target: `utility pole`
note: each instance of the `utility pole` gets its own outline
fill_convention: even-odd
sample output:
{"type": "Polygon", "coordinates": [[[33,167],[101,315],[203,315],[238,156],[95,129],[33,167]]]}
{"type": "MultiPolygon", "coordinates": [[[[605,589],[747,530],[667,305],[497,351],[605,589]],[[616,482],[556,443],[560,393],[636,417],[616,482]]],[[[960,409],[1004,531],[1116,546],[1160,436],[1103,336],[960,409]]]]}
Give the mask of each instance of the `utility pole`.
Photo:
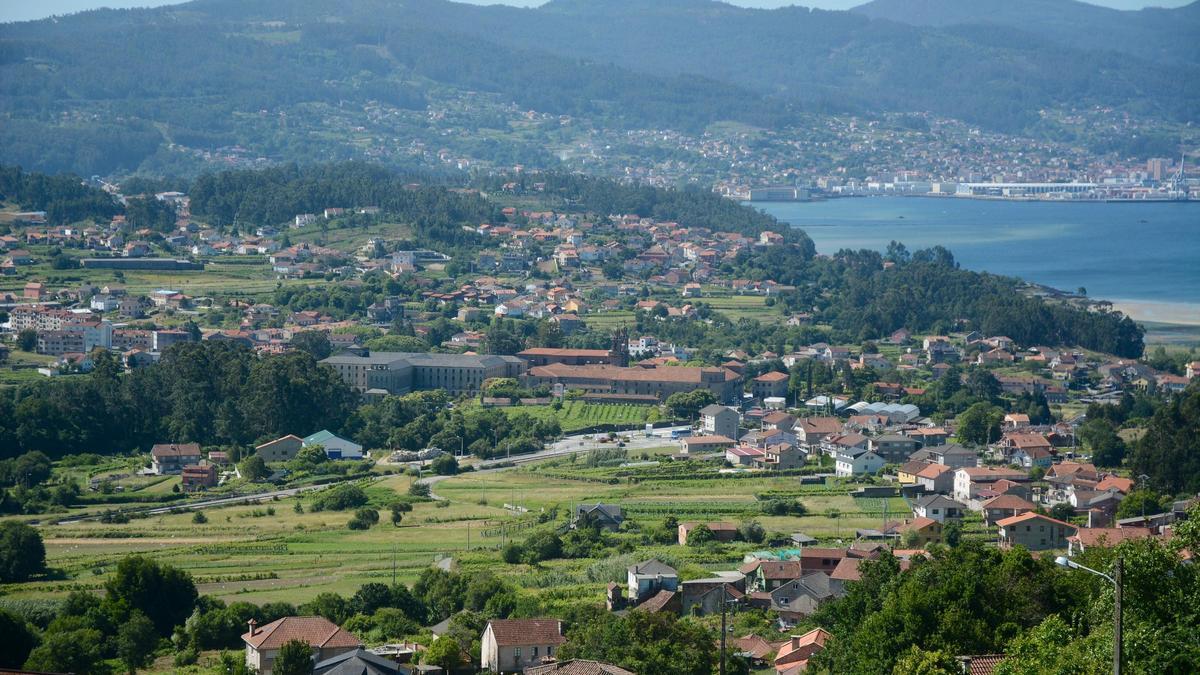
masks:
{"type": "Polygon", "coordinates": [[[1121,675],[1122,655],[1122,584],[1123,562],[1122,558],[1118,556],[1114,564],[1114,584],[1115,588],[1114,615],[1114,644],[1113,671],[1114,675],[1121,675]]]}
{"type": "Polygon", "coordinates": [[[470,521],[468,521],[466,531],[466,550],[469,551],[470,549],[470,521]]]}
{"type": "Polygon", "coordinates": [[[392,586],[395,587],[396,583],[396,548],[397,547],[393,546],[392,551],[392,586]]]}
{"type": "Polygon", "coordinates": [[[727,629],[727,590],[722,585],[721,616],[721,636],[720,675],[726,675],[726,651],[727,629]]]}

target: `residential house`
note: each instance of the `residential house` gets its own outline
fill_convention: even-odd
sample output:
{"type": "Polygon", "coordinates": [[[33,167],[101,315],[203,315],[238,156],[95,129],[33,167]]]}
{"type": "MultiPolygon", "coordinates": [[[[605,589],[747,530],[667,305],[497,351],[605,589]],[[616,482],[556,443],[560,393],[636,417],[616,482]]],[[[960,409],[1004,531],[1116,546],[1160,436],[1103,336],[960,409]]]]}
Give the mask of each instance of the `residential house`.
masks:
{"type": "Polygon", "coordinates": [[[694,522],[687,522],[678,524],[678,545],[687,545],[689,533],[694,530],[697,526],[704,525],[712,532],[716,541],[726,542],[733,541],[738,536],[738,529],[736,523],[726,522],[710,522],[706,523],[694,522]]]}
{"type": "Polygon", "coordinates": [[[941,542],[944,523],[930,518],[919,516],[910,521],[900,525],[896,529],[905,545],[923,548],[928,544],[941,542]]]}
{"type": "Polygon", "coordinates": [[[947,430],[941,427],[922,427],[917,429],[905,430],[903,434],[918,441],[922,447],[930,447],[944,445],[950,435],[947,430]]]}
{"type": "Polygon", "coordinates": [[[798,419],[793,428],[799,442],[811,446],[816,446],[827,437],[842,432],[843,422],[837,417],[806,417],[798,419]]]}
{"type": "Polygon", "coordinates": [[[951,520],[958,520],[963,517],[967,508],[965,504],[939,494],[927,494],[916,499],[913,506],[913,517],[930,519],[942,523],[951,520]]]}
{"type": "Polygon", "coordinates": [[[772,397],[786,397],[789,374],[776,371],[771,371],[754,378],[751,382],[751,392],[754,398],[760,399],[764,399],[772,397]]]}
{"type": "Polygon", "coordinates": [[[695,436],[685,437],[680,440],[682,454],[690,455],[695,454],[701,454],[720,451],[730,448],[736,445],[736,441],[731,438],[721,435],[705,435],[701,436],[695,436]]]}
{"type": "Polygon", "coordinates": [[[493,619],[488,622],[481,639],[481,668],[496,673],[518,673],[529,667],[542,665],[544,660],[555,656],[559,647],[566,641],[562,631],[562,621],[555,619],[493,619]]]}
{"type": "Polygon", "coordinates": [[[880,470],[886,462],[873,452],[864,448],[853,447],[838,451],[835,460],[835,474],[840,477],[847,477],[876,472],[880,470]]]}
{"type": "Polygon", "coordinates": [[[887,434],[870,439],[869,447],[871,451],[883,458],[887,463],[903,463],[909,458],[911,454],[920,448],[920,443],[916,440],[899,434],[887,434]]]}
{"type": "Polygon", "coordinates": [[[265,462],[279,462],[288,461],[294,458],[298,452],[304,445],[304,439],[290,434],[283,437],[262,444],[256,447],[255,452],[265,462]]]}
{"type": "Polygon", "coordinates": [[[952,491],[954,487],[955,469],[944,464],[932,463],[927,465],[916,474],[916,483],[922,486],[926,493],[946,494],[952,491]]]}
{"type": "Polygon", "coordinates": [[[916,460],[911,460],[901,465],[897,471],[897,481],[902,485],[915,485],[918,481],[917,474],[929,464],[929,462],[916,460]]]}
{"type": "Polygon", "coordinates": [[[199,443],[188,443],[186,444],[157,444],[152,447],[151,454],[153,471],[160,475],[182,473],[185,466],[199,463],[201,456],[199,443]]]}
{"type": "Polygon", "coordinates": [[[1028,476],[1024,472],[1007,469],[984,467],[963,467],[955,471],[953,494],[955,499],[965,502],[969,502],[979,494],[980,490],[1000,480],[1010,480],[1016,482],[1028,480],[1028,476]]]}
{"type": "Polygon", "coordinates": [[[303,640],[311,646],[314,662],[322,662],[339,655],[358,650],[364,645],[358,638],[323,617],[313,616],[288,616],[259,627],[254,619],[249,620],[249,631],[241,636],[246,646],[246,666],[260,675],[270,675],[280,649],[285,643],[296,640],[303,640]]]}
{"type": "Polygon", "coordinates": [[[777,675],[797,675],[805,670],[810,659],[825,649],[826,643],[832,639],[832,635],[823,629],[817,628],[799,636],[793,635],[789,640],[781,646],[774,660],[777,675]]]}
{"type": "Polygon", "coordinates": [[[186,465],[182,470],[181,483],[182,488],[186,491],[196,490],[208,488],[216,486],[218,481],[216,466],[210,463],[202,463],[186,465]]]}
{"type": "Polygon", "coordinates": [[[1017,495],[1011,494],[1002,494],[983,502],[982,509],[985,525],[994,525],[999,521],[1032,512],[1036,509],[1036,505],[1017,495]]]}
{"type": "Polygon", "coordinates": [[[757,448],[743,445],[727,448],[725,452],[725,460],[733,466],[753,466],[756,462],[761,460],[765,455],[764,451],[757,448]]]}
{"type": "Polygon", "coordinates": [[[523,675],[636,675],[632,671],[610,664],[597,661],[578,659],[572,659],[564,661],[556,661],[535,666],[524,668],[523,675]]]}
{"type": "Polygon", "coordinates": [[[708,435],[722,436],[728,439],[736,440],[739,436],[740,415],[737,411],[729,407],[715,404],[711,404],[700,409],[701,421],[701,430],[708,435]]]}
{"type": "Polygon", "coordinates": [[[946,444],[933,447],[924,447],[911,455],[909,459],[927,461],[945,465],[955,469],[978,466],[979,457],[977,452],[957,444],[946,444]]]}
{"type": "Polygon", "coordinates": [[[624,520],[623,512],[620,505],[595,503],[597,504],[576,504],[572,519],[572,528],[594,526],[605,530],[614,531],[619,530],[624,520]]]}
{"type": "Polygon", "coordinates": [[[796,417],[788,413],[781,411],[773,411],[763,416],[761,421],[764,429],[778,430],[791,432],[797,422],[796,417]]]}
{"type": "Polygon", "coordinates": [[[999,542],[1002,547],[1022,546],[1031,551],[1062,549],[1067,547],[1067,538],[1077,533],[1077,528],[1071,524],[1031,512],[997,521],[999,528],[999,542]]]}
{"type": "Polygon", "coordinates": [[[319,662],[313,666],[313,675],[410,675],[415,671],[409,666],[402,665],[391,659],[360,648],[359,649],[334,656],[319,662]]]}
{"type": "Polygon", "coordinates": [[[633,565],[627,568],[627,581],[628,597],[630,601],[636,604],[662,591],[674,592],[678,589],[679,579],[675,569],[657,560],[650,560],[645,562],[633,565]]]}
{"type": "Polygon", "coordinates": [[[1068,537],[1068,555],[1074,557],[1084,552],[1090,547],[1114,547],[1125,541],[1150,538],[1154,536],[1153,530],[1147,527],[1114,527],[1110,528],[1079,528],[1074,535],[1068,537]]]}

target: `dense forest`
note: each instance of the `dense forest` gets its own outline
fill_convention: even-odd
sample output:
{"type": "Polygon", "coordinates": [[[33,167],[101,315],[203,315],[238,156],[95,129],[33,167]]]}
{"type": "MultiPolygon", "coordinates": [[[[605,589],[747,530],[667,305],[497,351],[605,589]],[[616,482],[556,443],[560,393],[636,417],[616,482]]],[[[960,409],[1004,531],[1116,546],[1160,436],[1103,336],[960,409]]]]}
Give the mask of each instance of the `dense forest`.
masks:
{"type": "Polygon", "coordinates": [[[87,376],[0,389],[0,457],[13,457],[28,451],[41,451],[53,457],[76,453],[116,454],[164,442],[198,442],[206,445],[247,444],[291,433],[304,436],[327,427],[336,431],[349,416],[356,398],[333,369],[317,365],[312,356],[302,351],[259,358],[251,350],[221,342],[203,342],[172,345],[157,364],[123,375],[116,356],[97,352],[95,372],[87,376]]]}
{"type": "Polygon", "coordinates": [[[454,191],[443,185],[429,185],[412,182],[420,178],[398,174],[376,165],[350,162],[302,167],[293,164],[260,171],[233,171],[205,174],[196,179],[190,188],[191,206],[194,215],[216,225],[277,225],[285,223],[300,213],[320,213],[326,208],[379,207],[388,217],[413,226],[416,243],[424,247],[446,248],[478,243],[478,236],[462,229],[463,225],[476,226],[499,215],[494,206],[477,195],[454,191]]]}
{"type": "Polygon", "coordinates": [[[0,166],[0,200],[9,201],[26,210],[46,212],[47,221],[56,224],[63,224],[88,219],[108,219],[118,212],[118,204],[110,195],[101,190],[85,185],[80,178],[72,174],[52,175],[25,172],[18,167],[0,166]]]}

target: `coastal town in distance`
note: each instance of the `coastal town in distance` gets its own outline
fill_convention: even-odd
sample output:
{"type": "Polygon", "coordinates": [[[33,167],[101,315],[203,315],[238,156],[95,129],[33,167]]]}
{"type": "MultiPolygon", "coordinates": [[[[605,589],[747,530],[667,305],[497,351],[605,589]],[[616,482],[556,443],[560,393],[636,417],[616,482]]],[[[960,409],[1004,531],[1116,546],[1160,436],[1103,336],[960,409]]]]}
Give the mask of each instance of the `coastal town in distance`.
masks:
{"type": "Polygon", "coordinates": [[[1064,0],[978,5],[951,0],[875,0],[850,9],[689,0],[554,0],[534,8],[449,2],[189,2],[126,10],[80,0],[63,16],[0,10],[0,444],[0,675],[804,675],[1186,675],[1200,670],[1200,149],[1200,2],[1117,9],[1064,0]]]}

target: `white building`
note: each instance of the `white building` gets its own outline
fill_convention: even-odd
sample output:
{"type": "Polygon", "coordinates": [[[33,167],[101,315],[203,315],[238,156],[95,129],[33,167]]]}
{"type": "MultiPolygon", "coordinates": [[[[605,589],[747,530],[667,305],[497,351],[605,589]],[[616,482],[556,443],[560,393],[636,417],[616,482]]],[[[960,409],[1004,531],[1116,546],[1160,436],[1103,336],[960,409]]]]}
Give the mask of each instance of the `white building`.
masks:
{"type": "Polygon", "coordinates": [[[883,458],[871,451],[860,447],[847,447],[838,451],[835,457],[835,475],[839,477],[850,477],[850,476],[877,472],[884,466],[885,462],[883,458]]]}

